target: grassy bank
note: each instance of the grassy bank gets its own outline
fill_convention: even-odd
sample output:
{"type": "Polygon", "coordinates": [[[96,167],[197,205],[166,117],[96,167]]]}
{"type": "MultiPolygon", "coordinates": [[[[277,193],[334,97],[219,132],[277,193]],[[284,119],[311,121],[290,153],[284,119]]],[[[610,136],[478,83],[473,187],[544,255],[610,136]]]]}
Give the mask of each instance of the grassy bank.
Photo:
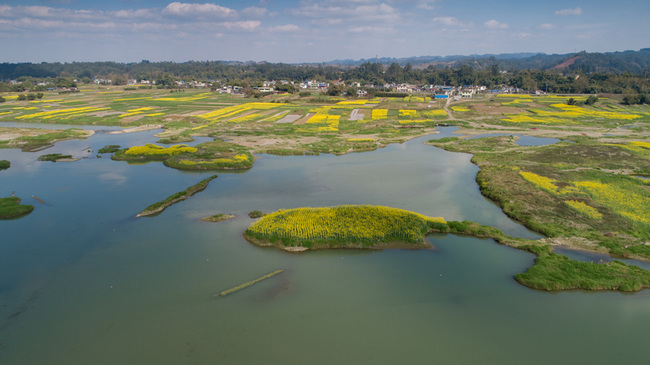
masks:
{"type": "Polygon", "coordinates": [[[0,198],[0,219],[9,219],[18,217],[26,215],[32,212],[34,208],[32,205],[21,205],[21,200],[17,197],[9,197],[5,198],[0,198]]]}
{"type": "Polygon", "coordinates": [[[494,137],[482,139],[435,141],[431,143],[451,151],[467,152],[475,154],[471,160],[481,168],[476,178],[482,193],[499,204],[505,213],[533,230],[548,236],[551,243],[565,244],[579,249],[609,252],[613,256],[650,260],[650,210],[647,203],[650,199],[650,182],[633,176],[643,174],[650,169],[650,155],[640,142],[604,143],[590,138],[574,138],[571,143],[565,142],[547,146],[533,147],[520,147],[510,137],[494,137]]]}
{"type": "Polygon", "coordinates": [[[550,291],[557,290],[583,289],[588,290],[616,290],[632,292],[650,288],[650,272],[633,265],[628,265],[619,261],[614,261],[606,263],[590,263],[571,260],[564,256],[552,253],[549,246],[537,246],[528,248],[538,255],[533,266],[524,273],[515,275],[515,279],[520,283],[531,288],[550,291]]]}
{"type": "Polygon", "coordinates": [[[32,128],[4,128],[0,127],[0,133],[9,135],[11,137],[0,141],[0,148],[21,148],[25,150],[32,150],[42,146],[50,145],[60,141],[72,139],[84,139],[89,137],[95,132],[88,130],[76,129],[74,128],[63,130],[31,129],[32,128]]]}
{"type": "Polygon", "coordinates": [[[299,208],[279,211],[266,215],[251,225],[244,235],[247,240],[259,246],[272,246],[288,251],[295,252],[318,249],[339,248],[372,249],[397,248],[430,248],[424,239],[425,235],[432,232],[457,234],[493,239],[499,243],[529,252],[538,256],[534,265],[524,273],[515,275],[515,279],[522,284],[535,289],[554,291],[574,289],[636,291],[650,287],[650,272],[637,267],[616,261],[609,263],[589,263],[578,261],[553,253],[551,247],[542,240],[533,240],[511,237],[496,228],[467,221],[446,221],[441,218],[433,218],[394,208],[375,206],[355,206],[347,205],[328,208],[299,208]]]}
{"type": "Polygon", "coordinates": [[[206,188],[211,180],[217,178],[217,175],[214,175],[190,187],[183,191],[177,193],[170,196],[164,200],[153,204],[147,207],[147,208],[137,215],[137,217],[151,216],[156,215],[160,213],[170,206],[179,202],[187,199],[206,188]]]}

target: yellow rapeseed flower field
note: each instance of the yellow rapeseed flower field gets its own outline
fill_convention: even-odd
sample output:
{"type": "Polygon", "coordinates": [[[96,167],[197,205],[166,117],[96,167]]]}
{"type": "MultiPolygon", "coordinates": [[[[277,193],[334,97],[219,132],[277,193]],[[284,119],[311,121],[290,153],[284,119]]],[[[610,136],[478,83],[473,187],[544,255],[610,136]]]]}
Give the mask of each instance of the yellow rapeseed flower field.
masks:
{"type": "Polygon", "coordinates": [[[465,107],[457,106],[456,106],[452,106],[451,109],[456,112],[468,112],[471,110],[465,107]]]}
{"type": "Polygon", "coordinates": [[[42,112],[30,114],[22,115],[15,118],[18,119],[49,119],[59,117],[76,115],[81,114],[88,114],[86,113],[101,111],[111,109],[109,108],[85,107],[81,107],[77,108],[72,108],[60,109],[42,112]]]}
{"type": "Polygon", "coordinates": [[[442,109],[435,109],[433,110],[427,110],[422,112],[423,115],[427,117],[433,118],[438,117],[446,117],[447,115],[446,111],[442,109]]]}
{"type": "Polygon", "coordinates": [[[596,209],[588,205],[581,201],[568,200],[563,202],[573,209],[582,214],[592,219],[597,220],[602,220],[602,214],[596,209]]]}
{"type": "Polygon", "coordinates": [[[365,100],[350,100],[348,101],[341,101],[336,104],[338,105],[364,105],[369,101],[365,100]]]}
{"type": "Polygon", "coordinates": [[[207,98],[211,96],[213,94],[209,93],[201,93],[193,96],[173,97],[162,97],[154,99],[157,101],[168,101],[187,102],[191,102],[207,98]]]}
{"type": "Polygon", "coordinates": [[[385,119],[387,118],[388,109],[372,109],[371,116],[371,118],[374,120],[385,119]]]}
{"type": "Polygon", "coordinates": [[[315,114],[309,118],[306,122],[308,124],[327,124],[327,126],[322,126],[318,127],[318,131],[338,131],[339,123],[341,115],[332,115],[328,114],[332,107],[324,106],[319,108],[312,110],[315,114]]]}
{"type": "Polygon", "coordinates": [[[188,146],[183,144],[175,145],[166,148],[162,146],[160,146],[153,144],[147,144],[144,146],[136,146],[132,147],[125,151],[126,155],[136,156],[153,157],[168,157],[182,153],[193,153],[197,151],[197,148],[188,146]]]}
{"type": "Polygon", "coordinates": [[[271,103],[267,103],[256,102],[252,103],[248,103],[226,107],[210,112],[199,115],[197,117],[210,121],[209,123],[204,125],[192,128],[195,130],[208,127],[209,126],[224,120],[235,115],[249,111],[258,110],[266,110],[276,108],[283,104],[271,103]]]}
{"type": "Polygon", "coordinates": [[[428,229],[429,222],[446,223],[443,218],[433,218],[399,209],[381,206],[371,206],[365,205],[357,206],[345,205],[340,206],[319,208],[299,208],[287,210],[282,210],[266,215],[247,230],[247,234],[260,238],[270,238],[275,237],[295,240],[308,241],[391,242],[421,242],[428,229]]]}
{"type": "Polygon", "coordinates": [[[409,118],[418,116],[417,115],[417,111],[415,110],[408,110],[400,109],[399,112],[399,116],[402,117],[409,117],[409,118]]]}
{"type": "Polygon", "coordinates": [[[527,181],[531,183],[537,187],[552,194],[557,195],[558,193],[558,187],[554,183],[558,181],[533,173],[524,171],[520,171],[519,174],[527,181]]]}
{"type": "Polygon", "coordinates": [[[650,223],[650,192],[642,187],[636,186],[630,183],[611,184],[603,183],[599,181],[574,181],[573,184],[586,192],[600,205],[605,206],[618,214],[638,223],[650,223]]]}

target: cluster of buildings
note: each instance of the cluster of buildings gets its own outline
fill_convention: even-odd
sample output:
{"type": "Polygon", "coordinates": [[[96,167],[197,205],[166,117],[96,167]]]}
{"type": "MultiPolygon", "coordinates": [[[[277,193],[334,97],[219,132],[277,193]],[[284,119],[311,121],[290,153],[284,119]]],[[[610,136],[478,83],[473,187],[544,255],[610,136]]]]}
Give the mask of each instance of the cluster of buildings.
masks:
{"type": "MultiPolygon", "coordinates": [[[[276,86],[290,84],[301,90],[319,92],[328,90],[331,86],[354,87],[357,91],[358,96],[366,96],[369,89],[380,89],[400,93],[409,93],[426,94],[436,99],[461,98],[471,98],[480,93],[521,93],[525,90],[506,86],[496,89],[489,89],[485,86],[468,85],[460,86],[434,85],[414,85],[406,83],[395,83],[380,85],[374,85],[370,84],[364,85],[358,82],[345,82],[341,80],[329,82],[310,80],[298,82],[284,80],[263,81],[262,85],[253,88],[263,93],[271,93],[276,91],[276,86]]],[[[180,88],[203,88],[212,87],[213,91],[230,94],[244,94],[244,88],[240,86],[233,86],[211,87],[214,85],[200,81],[188,81],[175,81],[176,86],[180,88]]],[[[126,86],[149,86],[156,85],[156,81],[152,81],[144,79],[129,79],[126,86]]],[[[93,78],[92,83],[99,85],[113,85],[112,79],[93,78]]],[[[37,86],[45,86],[51,84],[48,82],[40,82],[37,86]]],[[[535,94],[545,94],[542,90],[537,90],[535,94]]],[[[15,80],[11,80],[10,84],[19,84],[15,80]]]]}

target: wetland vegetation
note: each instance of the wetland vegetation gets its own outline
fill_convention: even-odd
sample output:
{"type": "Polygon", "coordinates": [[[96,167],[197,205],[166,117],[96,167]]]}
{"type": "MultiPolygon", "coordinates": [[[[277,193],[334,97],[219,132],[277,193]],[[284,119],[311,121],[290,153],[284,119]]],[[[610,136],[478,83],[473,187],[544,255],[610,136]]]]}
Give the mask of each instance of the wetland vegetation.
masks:
{"type": "Polygon", "coordinates": [[[229,214],[216,214],[214,215],[202,218],[203,221],[210,222],[219,222],[235,218],[235,215],[229,214]]]}
{"type": "Polygon", "coordinates": [[[142,212],[137,215],[137,217],[154,216],[161,213],[167,208],[172,205],[189,198],[199,192],[204,190],[208,186],[209,182],[218,177],[218,175],[215,175],[205,179],[183,191],[173,194],[164,200],[153,204],[144,209],[142,212]]]}
{"type": "Polygon", "coordinates": [[[71,161],[75,158],[71,155],[66,155],[59,153],[54,153],[52,154],[47,154],[39,156],[38,160],[41,161],[48,161],[52,162],[63,161],[71,161]]]}
{"type": "Polygon", "coordinates": [[[33,205],[20,204],[21,202],[20,198],[16,197],[8,197],[6,198],[0,198],[0,219],[8,219],[20,217],[28,214],[32,212],[34,208],[33,205]]]}
{"type": "Polygon", "coordinates": [[[523,285],[536,289],[552,291],[577,289],[635,291],[650,287],[650,272],[618,261],[605,263],[581,262],[552,252],[551,246],[543,240],[533,240],[511,237],[496,228],[467,221],[447,221],[439,217],[427,217],[420,214],[399,209],[380,206],[357,206],[348,205],[322,208],[299,208],[283,210],[268,214],[250,226],[244,234],[245,238],[255,245],[276,247],[291,252],[322,249],[376,249],[395,248],[420,249],[432,247],[424,238],[429,233],[448,233],[493,239],[499,243],[535,254],[537,258],[534,265],[524,273],[515,275],[515,279],[523,285]]]}
{"type": "MultiPolygon", "coordinates": [[[[510,237],[493,228],[470,222],[439,222],[434,225],[425,218],[409,215],[404,218],[409,229],[398,228],[381,236],[356,237],[345,225],[334,229],[335,235],[296,237],[277,231],[260,231],[270,216],[263,218],[246,231],[247,238],[258,244],[272,244],[294,249],[355,246],[360,247],[418,247],[426,244],[423,237],[429,231],[463,234],[492,238],[501,243],[518,248],[551,245],[608,253],[614,256],[650,260],[650,213],[647,208],[650,195],[650,182],[637,177],[650,175],[650,160],[647,130],[650,123],[650,108],[646,105],[626,105],[619,96],[559,95],[483,94],[471,99],[441,101],[425,96],[375,96],[368,98],[350,98],[307,93],[267,95],[256,100],[198,90],[171,94],[163,90],[149,89],[89,88],[77,93],[63,96],[46,93],[40,101],[10,101],[0,106],[0,120],[73,124],[97,124],[151,129],[162,127],[158,142],[125,148],[109,145],[99,153],[114,153],[112,159],[131,162],[159,161],[172,168],[187,170],[229,170],[250,169],[255,162],[254,154],[300,155],[335,154],[370,151],[415,137],[435,133],[438,124],[459,126],[458,136],[432,140],[431,144],[449,151],[471,153],[473,162],[480,168],[476,179],[483,195],[497,202],[506,214],[547,237],[536,243],[510,237]],[[560,143],[538,146],[521,146],[517,144],[518,135],[561,139],[560,143]],[[193,141],[194,137],[210,137],[214,140],[192,146],[181,144],[193,141]],[[464,137],[493,133],[500,136],[472,139],[464,137]]],[[[86,138],[89,132],[72,129],[58,131],[18,129],[6,129],[0,145],[7,147],[35,146],[68,138],[86,138]]],[[[145,209],[140,215],[156,214],[174,202],[187,198],[189,188],[145,209]]],[[[637,288],[645,283],[577,285],[570,279],[562,288],[637,288]]],[[[541,268],[552,261],[554,267],[569,265],[552,254],[539,255],[535,248],[541,268]]],[[[536,284],[522,275],[528,286],[550,288],[547,284],[536,284]]],[[[270,217],[289,218],[277,212],[270,217]]],[[[613,264],[598,269],[617,267],[613,264]]],[[[261,217],[262,212],[250,216],[261,217]]]]}

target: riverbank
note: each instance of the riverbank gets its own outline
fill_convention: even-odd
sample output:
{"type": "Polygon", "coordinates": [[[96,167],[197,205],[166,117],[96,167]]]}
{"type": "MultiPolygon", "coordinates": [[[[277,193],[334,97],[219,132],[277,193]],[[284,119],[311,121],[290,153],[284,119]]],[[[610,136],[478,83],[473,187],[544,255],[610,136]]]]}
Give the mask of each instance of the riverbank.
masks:
{"type": "Polygon", "coordinates": [[[570,141],[542,146],[518,146],[513,138],[505,136],[477,139],[428,141],[433,145],[449,151],[473,153],[472,160],[480,169],[477,175],[477,181],[483,195],[497,203],[507,215],[523,224],[530,229],[548,236],[546,243],[596,252],[606,252],[615,257],[632,258],[650,261],[650,210],[644,202],[650,200],[649,183],[633,175],[650,172],[650,155],[637,142],[617,143],[605,143],[583,138],[574,138],[570,141]]]}

